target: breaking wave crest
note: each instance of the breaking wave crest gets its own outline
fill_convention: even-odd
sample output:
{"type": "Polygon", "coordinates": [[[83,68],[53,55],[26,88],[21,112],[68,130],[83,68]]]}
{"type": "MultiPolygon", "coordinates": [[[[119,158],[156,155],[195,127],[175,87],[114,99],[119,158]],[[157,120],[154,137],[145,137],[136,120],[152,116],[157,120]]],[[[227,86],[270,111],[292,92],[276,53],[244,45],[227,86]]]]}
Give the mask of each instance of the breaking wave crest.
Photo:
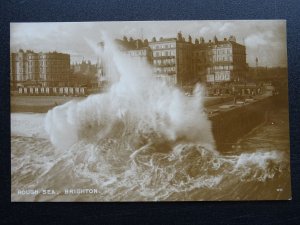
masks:
{"type": "Polygon", "coordinates": [[[149,143],[154,137],[156,142],[160,140],[175,143],[179,141],[197,143],[211,150],[214,150],[214,143],[211,131],[211,125],[203,111],[202,100],[202,89],[200,85],[195,87],[194,97],[187,97],[177,88],[160,81],[153,77],[151,69],[144,61],[136,59],[130,59],[117,51],[115,46],[108,41],[102,54],[105,56],[108,73],[108,78],[112,83],[110,89],[107,93],[92,95],[82,101],[72,101],[57,107],[49,111],[46,117],[46,130],[50,137],[52,142],[58,149],[65,150],[78,141],[85,138],[89,139],[93,138],[98,140],[116,135],[122,133],[134,150],[137,150],[145,138],[149,143]]]}

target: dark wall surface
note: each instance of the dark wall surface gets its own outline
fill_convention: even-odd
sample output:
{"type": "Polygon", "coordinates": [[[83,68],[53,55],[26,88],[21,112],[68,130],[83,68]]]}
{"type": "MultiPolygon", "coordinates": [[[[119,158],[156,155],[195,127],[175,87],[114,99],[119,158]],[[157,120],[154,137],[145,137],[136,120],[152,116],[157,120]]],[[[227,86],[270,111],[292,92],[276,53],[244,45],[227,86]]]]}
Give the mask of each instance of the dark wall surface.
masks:
{"type": "Polygon", "coordinates": [[[45,1],[35,0],[7,0],[0,2],[0,75],[1,79],[0,86],[0,122],[1,143],[0,152],[0,190],[1,224],[65,224],[69,223],[78,224],[120,224],[124,223],[133,224],[300,224],[300,143],[300,122],[299,118],[300,100],[299,90],[300,82],[300,12],[300,5],[299,0],[209,0],[202,1],[198,0],[181,1],[161,0],[144,0],[124,1],[119,0],[101,1],[92,0],[88,1],[80,0],[49,0],[45,1]],[[212,19],[216,20],[225,19],[287,19],[288,58],[290,113],[292,182],[293,200],[289,201],[235,202],[185,202],[163,203],[46,203],[10,203],[10,106],[9,83],[9,22],[94,21],[143,20],[205,20],[212,19]]]}

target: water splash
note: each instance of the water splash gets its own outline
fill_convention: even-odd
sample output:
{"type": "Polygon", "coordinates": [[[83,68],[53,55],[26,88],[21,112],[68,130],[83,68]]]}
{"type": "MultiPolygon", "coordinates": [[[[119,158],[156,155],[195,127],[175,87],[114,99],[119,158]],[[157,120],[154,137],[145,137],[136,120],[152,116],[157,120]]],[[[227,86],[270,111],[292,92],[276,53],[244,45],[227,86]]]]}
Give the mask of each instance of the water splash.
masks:
{"type": "Polygon", "coordinates": [[[82,101],[72,101],[57,107],[49,111],[46,117],[46,130],[50,137],[52,143],[59,149],[64,151],[79,140],[93,136],[97,140],[116,135],[123,130],[122,135],[127,137],[129,143],[136,150],[137,147],[135,142],[140,142],[143,138],[154,143],[161,142],[169,142],[173,145],[179,142],[189,142],[202,145],[211,150],[214,150],[214,142],[211,130],[211,124],[203,110],[202,98],[202,89],[199,84],[195,89],[195,93],[194,97],[187,97],[177,88],[160,81],[153,76],[151,67],[141,60],[133,59],[118,51],[105,35],[105,46],[101,54],[105,62],[107,73],[111,83],[108,93],[93,95],[82,101]]]}

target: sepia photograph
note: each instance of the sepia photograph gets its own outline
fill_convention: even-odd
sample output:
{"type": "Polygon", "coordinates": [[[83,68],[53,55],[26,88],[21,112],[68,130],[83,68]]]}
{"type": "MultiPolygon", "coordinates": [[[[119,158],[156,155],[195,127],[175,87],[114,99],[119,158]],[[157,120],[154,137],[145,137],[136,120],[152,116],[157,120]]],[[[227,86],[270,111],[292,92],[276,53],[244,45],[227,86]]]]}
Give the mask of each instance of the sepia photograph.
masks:
{"type": "Polygon", "coordinates": [[[10,22],[11,181],[11,202],[123,202],[166,201],[233,201],[256,200],[291,200],[290,153],[286,20],[184,20],[176,21],[57,22],[10,22]]]}

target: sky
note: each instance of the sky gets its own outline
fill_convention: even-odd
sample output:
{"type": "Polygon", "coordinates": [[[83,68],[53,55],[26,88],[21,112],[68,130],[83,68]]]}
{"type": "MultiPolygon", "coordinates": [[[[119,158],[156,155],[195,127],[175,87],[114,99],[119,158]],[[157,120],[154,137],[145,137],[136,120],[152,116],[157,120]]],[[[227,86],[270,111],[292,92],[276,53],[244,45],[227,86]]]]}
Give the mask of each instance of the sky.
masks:
{"type": "Polygon", "coordinates": [[[150,41],[154,37],[158,38],[176,37],[180,30],[187,41],[188,34],[194,39],[203,36],[206,42],[211,39],[216,35],[219,40],[234,35],[239,43],[246,45],[247,63],[251,66],[255,66],[255,60],[257,56],[259,66],[273,67],[278,66],[282,67],[287,66],[286,26],[285,20],[215,20],[206,21],[202,20],[200,21],[136,21],[108,22],[67,22],[29,23],[11,23],[10,28],[10,42],[11,52],[15,52],[21,49],[25,50],[29,49],[38,52],[58,51],[71,54],[71,62],[80,62],[82,59],[91,60],[94,64],[97,60],[97,55],[94,46],[101,41],[101,35],[104,32],[112,38],[121,38],[124,36],[136,38],[146,38],[150,41]]]}

